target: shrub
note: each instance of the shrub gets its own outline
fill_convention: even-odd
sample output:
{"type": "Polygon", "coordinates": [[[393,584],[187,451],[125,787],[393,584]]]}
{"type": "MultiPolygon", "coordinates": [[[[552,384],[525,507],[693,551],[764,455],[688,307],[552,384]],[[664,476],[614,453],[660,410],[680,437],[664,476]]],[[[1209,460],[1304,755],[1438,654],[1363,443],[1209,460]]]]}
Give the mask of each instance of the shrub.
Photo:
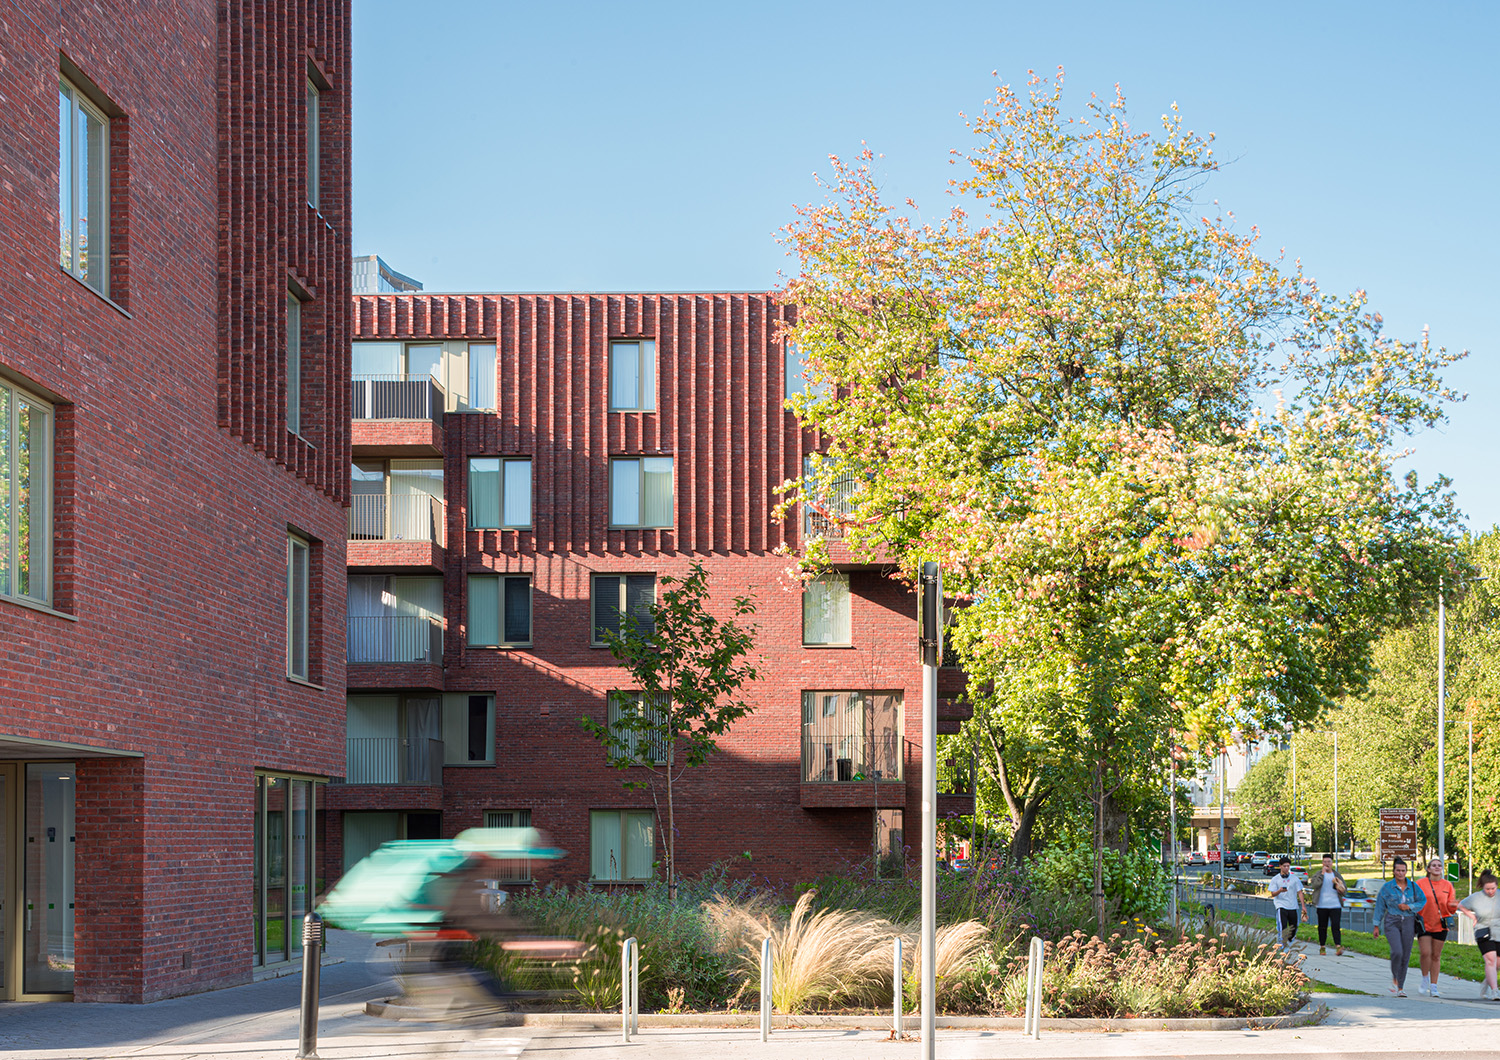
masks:
{"type": "MultiPolygon", "coordinates": [[[[1136,848],[1123,853],[1109,849],[1104,850],[1104,890],[1115,916],[1125,918],[1138,916],[1153,918],[1159,916],[1167,904],[1170,892],[1170,879],[1153,850],[1136,848]]],[[[1030,866],[1031,887],[1089,898],[1093,889],[1093,849],[1087,842],[1077,841],[1050,847],[1032,859],[1030,866]]]]}

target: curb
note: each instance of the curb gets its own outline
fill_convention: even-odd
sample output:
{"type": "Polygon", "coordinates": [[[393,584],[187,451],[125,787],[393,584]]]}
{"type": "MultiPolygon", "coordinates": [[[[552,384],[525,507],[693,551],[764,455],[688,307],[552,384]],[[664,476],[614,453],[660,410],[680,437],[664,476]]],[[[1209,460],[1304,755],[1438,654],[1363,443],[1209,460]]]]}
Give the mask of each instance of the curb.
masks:
{"type": "MultiPolygon", "coordinates": [[[[1041,1029],[1056,1032],[1163,1032],[1289,1029],[1320,1023],[1330,1011],[1325,1003],[1306,1003],[1299,1011],[1271,1017],[1227,1018],[1042,1018],[1041,1029]]],[[[463,1017],[402,1004],[397,998],[366,1002],[365,1011],[368,1015],[387,1019],[423,1022],[483,1021],[487,1026],[506,1027],[514,1026],[565,1028],[584,1030],[614,1030],[620,1028],[620,1013],[544,1012],[540,1013],[496,1012],[463,1017]]],[[[704,1027],[726,1029],[758,1029],[761,1023],[758,1013],[641,1013],[638,1018],[641,1028],[704,1027]]],[[[772,1015],[773,1028],[794,1029],[840,1028],[888,1031],[893,1027],[892,1015],[789,1015],[772,1015]]],[[[1024,1030],[1025,1019],[1009,1017],[937,1016],[937,1029],[1024,1030]]],[[[902,1029],[915,1031],[921,1027],[919,1016],[905,1015],[902,1029]]]]}

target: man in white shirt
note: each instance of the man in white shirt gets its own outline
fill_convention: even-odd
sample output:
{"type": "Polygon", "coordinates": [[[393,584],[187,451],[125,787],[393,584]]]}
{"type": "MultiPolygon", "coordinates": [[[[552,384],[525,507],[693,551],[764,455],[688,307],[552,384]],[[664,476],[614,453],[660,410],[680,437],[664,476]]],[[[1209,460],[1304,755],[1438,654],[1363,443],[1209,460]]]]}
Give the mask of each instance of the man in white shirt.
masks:
{"type": "Polygon", "coordinates": [[[1282,946],[1289,951],[1296,935],[1300,918],[1303,923],[1307,920],[1305,901],[1300,880],[1290,872],[1290,859],[1282,856],[1279,863],[1279,873],[1271,877],[1269,888],[1273,903],[1277,911],[1279,931],[1282,946]]]}

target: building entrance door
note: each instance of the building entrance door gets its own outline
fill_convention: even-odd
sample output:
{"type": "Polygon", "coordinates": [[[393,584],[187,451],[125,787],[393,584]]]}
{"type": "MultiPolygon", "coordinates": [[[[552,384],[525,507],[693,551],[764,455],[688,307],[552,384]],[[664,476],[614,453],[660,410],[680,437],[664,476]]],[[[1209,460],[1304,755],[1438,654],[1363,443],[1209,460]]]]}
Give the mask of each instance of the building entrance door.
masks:
{"type": "Polygon", "coordinates": [[[16,901],[17,883],[15,868],[18,862],[15,849],[18,832],[15,826],[16,808],[15,783],[16,765],[0,762],[0,1000],[11,1000],[15,996],[16,988],[13,971],[16,965],[14,951],[18,934],[12,923],[20,902],[16,901]]]}
{"type": "Polygon", "coordinates": [[[72,762],[0,762],[0,1000],[67,999],[74,990],[74,936],[75,768],[72,762]]]}

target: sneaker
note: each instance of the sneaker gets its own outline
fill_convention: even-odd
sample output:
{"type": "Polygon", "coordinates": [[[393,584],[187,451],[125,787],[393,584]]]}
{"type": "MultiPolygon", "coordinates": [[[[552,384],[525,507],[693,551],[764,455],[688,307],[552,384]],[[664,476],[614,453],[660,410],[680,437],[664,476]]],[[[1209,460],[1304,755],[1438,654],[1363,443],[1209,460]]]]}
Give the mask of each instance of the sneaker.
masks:
{"type": "Polygon", "coordinates": [[[1491,991],[1488,985],[1483,985],[1478,996],[1479,1000],[1489,1000],[1491,997],[1491,991]]]}
{"type": "Polygon", "coordinates": [[[1437,986],[1433,984],[1428,991],[1429,995],[1432,997],[1437,998],[1441,996],[1437,986]]]}
{"type": "Polygon", "coordinates": [[[1420,980],[1416,988],[1418,994],[1425,995],[1429,993],[1429,989],[1427,981],[1425,980],[1420,980]]]}
{"type": "Polygon", "coordinates": [[[1335,956],[1342,956],[1344,952],[1344,948],[1341,944],[1336,946],[1335,956]]]}
{"type": "Polygon", "coordinates": [[[1326,947],[1320,946],[1319,951],[1320,956],[1326,955],[1326,947]]]}

